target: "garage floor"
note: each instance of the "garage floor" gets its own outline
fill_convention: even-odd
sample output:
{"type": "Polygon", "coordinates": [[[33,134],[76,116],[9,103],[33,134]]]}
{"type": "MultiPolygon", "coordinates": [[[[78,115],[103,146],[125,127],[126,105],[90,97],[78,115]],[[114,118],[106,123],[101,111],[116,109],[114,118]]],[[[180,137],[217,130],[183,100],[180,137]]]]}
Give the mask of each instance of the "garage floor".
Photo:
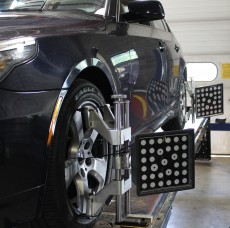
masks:
{"type": "MultiPolygon", "coordinates": [[[[195,172],[196,180],[196,184],[195,189],[185,191],[177,192],[176,197],[172,205],[171,215],[168,223],[167,228],[230,228],[230,157],[212,157],[211,161],[196,161],[196,174],[195,172]]],[[[141,204],[137,203],[139,209],[145,207],[141,204]]],[[[150,200],[149,203],[155,202],[154,200],[150,200]]],[[[104,224],[106,228],[111,227],[104,224]]],[[[133,201],[137,202],[137,198],[133,201]]],[[[143,203],[147,203],[144,200],[143,203]]]]}
{"type": "Polygon", "coordinates": [[[211,161],[207,162],[196,162],[196,185],[195,189],[186,191],[178,192],[172,206],[172,212],[167,228],[230,228],[230,158],[220,158],[214,157],[211,161]]]}

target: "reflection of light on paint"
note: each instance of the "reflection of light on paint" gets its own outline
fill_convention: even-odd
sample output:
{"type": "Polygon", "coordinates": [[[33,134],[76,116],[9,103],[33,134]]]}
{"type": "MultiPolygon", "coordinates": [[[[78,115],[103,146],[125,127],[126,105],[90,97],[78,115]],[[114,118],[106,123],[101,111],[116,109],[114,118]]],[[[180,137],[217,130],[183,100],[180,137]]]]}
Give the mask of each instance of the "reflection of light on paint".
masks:
{"type": "Polygon", "coordinates": [[[138,113],[139,118],[141,116],[144,120],[147,116],[147,104],[145,99],[141,96],[137,95],[133,95],[132,103],[134,106],[135,112],[138,113]]]}
{"type": "Polygon", "coordinates": [[[50,126],[49,133],[47,141],[47,145],[50,145],[54,134],[56,123],[59,111],[62,103],[63,97],[59,97],[54,110],[50,126]]]}
{"type": "Polygon", "coordinates": [[[17,7],[25,5],[24,4],[24,3],[17,0],[14,0],[11,5],[10,8],[11,9],[13,9],[17,7]]]}
{"type": "Polygon", "coordinates": [[[173,68],[173,75],[174,77],[178,77],[179,75],[179,65],[174,65],[173,68]]]}
{"type": "Polygon", "coordinates": [[[17,46],[17,50],[20,54],[21,53],[24,51],[24,45],[22,44],[18,44],[17,46]]]}

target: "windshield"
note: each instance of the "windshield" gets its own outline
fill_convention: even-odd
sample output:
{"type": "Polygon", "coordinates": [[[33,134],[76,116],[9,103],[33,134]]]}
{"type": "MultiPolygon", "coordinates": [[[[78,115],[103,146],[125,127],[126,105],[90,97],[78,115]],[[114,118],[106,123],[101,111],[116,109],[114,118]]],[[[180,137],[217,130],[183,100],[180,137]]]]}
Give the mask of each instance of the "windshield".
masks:
{"type": "Polygon", "coordinates": [[[29,10],[34,11],[43,10],[52,11],[79,10],[84,11],[90,13],[103,14],[104,9],[106,0],[1,0],[0,5],[0,11],[18,11],[29,10]]]}

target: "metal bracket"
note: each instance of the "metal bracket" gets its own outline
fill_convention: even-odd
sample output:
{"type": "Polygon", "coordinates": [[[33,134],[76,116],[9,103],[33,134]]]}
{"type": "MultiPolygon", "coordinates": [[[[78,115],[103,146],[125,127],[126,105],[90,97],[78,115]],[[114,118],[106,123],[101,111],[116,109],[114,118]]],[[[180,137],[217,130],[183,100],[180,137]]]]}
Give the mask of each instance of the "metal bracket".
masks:
{"type": "Polygon", "coordinates": [[[114,149],[113,156],[113,168],[115,172],[115,179],[110,182],[106,187],[96,194],[89,197],[87,212],[87,216],[95,216],[101,208],[101,205],[111,196],[116,196],[116,222],[120,222],[124,219],[126,215],[130,213],[130,191],[132,184],[130,166],[131,168],[130,153],[128,149],[128,144],[131,139],[131,129],[129,125],[129,102],[126,98],[126,95],[113,95],[115,110],[115,117],[113,114],[108,104],[103,106],[103,118],[97,114],[97,109],[90,107],[84,107],[83,111],[85,123],[87,127],[95,129],[98,133],[102,135],[114,149]],[[125,196],[124,208],[125,210],[123,214],[122,197],[123,193],[125,196]]]}
{"type": "Polygon", "coordinates": [[[112,145],[120,145],[124,144],[125,141],[130,141],[131,139],[131,128],[129,127],[121,129],[116,128],[112,128],[111,124],[115,122],[115,121],[114,117],[110,109],[110,107],[108,104],[104,106],[105,115],[104,120],[100,117],[95,109],[91,107],[85,107],[84,110],[84,115],[86,123],[86,127],[93,128],[100,134],[112,145]]]}

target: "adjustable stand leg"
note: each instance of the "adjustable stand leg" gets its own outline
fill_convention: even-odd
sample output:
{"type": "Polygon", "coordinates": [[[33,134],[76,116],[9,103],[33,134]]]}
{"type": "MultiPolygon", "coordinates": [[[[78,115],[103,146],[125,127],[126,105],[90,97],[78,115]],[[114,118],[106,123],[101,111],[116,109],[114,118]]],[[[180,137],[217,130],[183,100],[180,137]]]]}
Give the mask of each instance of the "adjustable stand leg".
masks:
{"type": "MultiPolygon", "coordinates": [[[[114,101],[115,107],[115,130],[119,130],[125,127],[125,128],[129,128],[129,101],[125,100],[123,100],[127,97],[123,95],[115,95],[111,97],[116,101],[114,101]]],[[[120,144],[117,147],[117,153],[115,156],[115,177],[116,181],[120,182],[123,178],[122,173],[123,168],[125,173],[124,177],[130,178],[131,175],[129,170],[130,164],[126,164],[124,167],[124,157],[126,161],[126,155],[128,147],[125,145],[125,154],[121,154],[122,149],[120,144]]],[[[118,194],[116,197],[116,220],[118,223],[122,221],[124,218],[123,219],[122,208],[122,194],[118,194]]],[[[128,190],[125,194],[125,213],[124,211],[125,217],[129,212],[130,214],[130,190],[128,190]]],[[[123,143],[127,144],[127,141],[123,143]]],[[[119,189],[122,186],[118,186],[119,189]]],[[[127,161],[125,163],[129,163],[127,161]]]]}

